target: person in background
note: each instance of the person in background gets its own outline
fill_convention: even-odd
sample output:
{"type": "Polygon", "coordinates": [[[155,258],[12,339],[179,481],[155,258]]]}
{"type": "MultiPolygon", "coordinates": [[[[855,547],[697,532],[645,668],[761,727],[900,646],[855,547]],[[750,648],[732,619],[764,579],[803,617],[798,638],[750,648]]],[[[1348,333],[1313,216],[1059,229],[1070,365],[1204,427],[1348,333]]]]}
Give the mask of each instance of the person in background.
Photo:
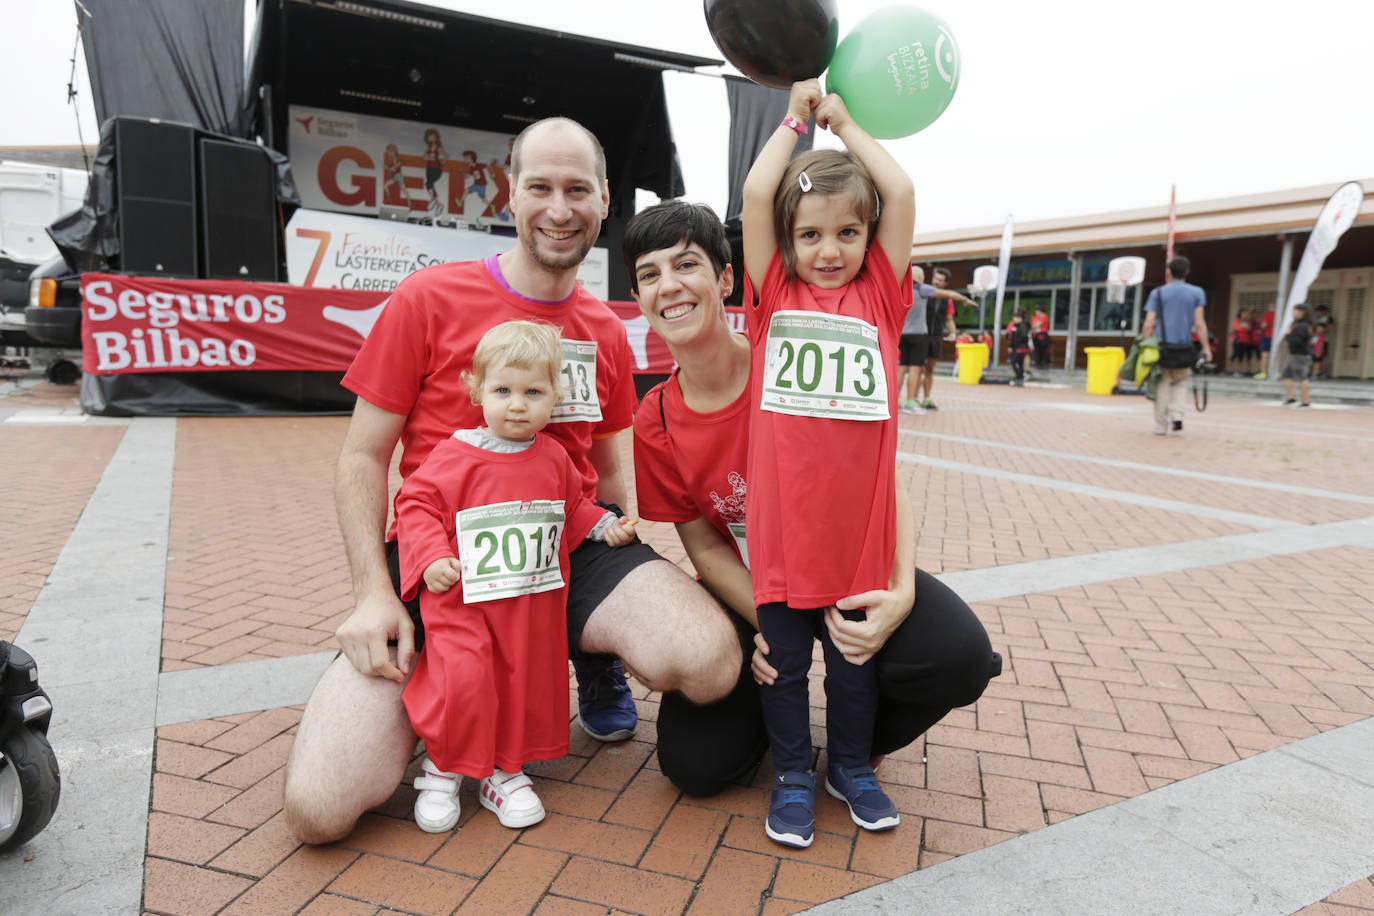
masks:
{"type": "Polygon", "coordinates": [[[1026,367],[1031,347],[1031,323],[1027,320],[1026,309],[1022,306],[1017,306],[1013,314],[1013,319],[1007,326],[1005,332],[1008,342],[1008,356],[1015,375],[1012,384],[1016,386],[1025,386],[1026,367]]]}
{"type": "Polygon", "coordinates": [[[1046,370],[1050,367],[1050,320],[1044,303],[1036,303],[1030,321],[1035,369],[1046,370]]]}
{"type": "Polygon", "coordinates": [[[1231,358],[1234,363],[1233,373],[1249,375],[1255,371],[1253,365],[1256,348],[1252,338],[1252,312],[1248,309],[1241,309],[1233,323],[1230,334],[1231,358]]]}
{"type": "MultiPolygon", "coordinates": [[[[939,337],[932,335],[929,323],[932,303],[936,299],[962,298],[960,294],[952,290],[938,288],[924,283],[924,270],[913,262],[911,266],[913,283],[913,303],[906,316],[899,341],[899,368],[897,390],[901,413],[924,414],[926,410],[917,399],[927,370],[927,359],[933,347],[938,359],[939,337]]],[[[927,395],[931,386],[926,385],[927,395]]]]}
{"type": "Polygon", "coordinates": [[[950,272],[946,268],[938,267],[933,270],[933,286],[943,296],[939,299],[933,297],[927,298],[927,326],[930,334],[924,372],[921,379],[923,394],[918,403],[925,411],[938,410],[931,397],[934,371],[941,354],[943,340],[956,340],[956,328],[951,299],[977,306],[973,300],[949,288],[950,272]]]}
{"type": "Polygon", "coordinates": [[[1162,435],[1183,430],[1183,415],[1186,384],[1192,372],[1193,348],[1197,346],[1204,361],[1211,362],[1212,349],[1205,319],[1206,298],[1203,289],[1184,280],[1191,267],[1187,257],[1177,256],[1166,265],[1166,284],[1152,291],[1146,302],[1146,319],[1142,331],[1143,338],[1151,336],[1160,328],[1160,374],[1154,406],[1154,434],[1162,435]]]}
{"type": "Polygon", "coordinates": [[[1300,304],[1293,307],[1294,316],[1284,340],[1288,350],[1288,358],[1283,369],[1281,377],[1287,397],[1285,403],[1286,407],[1310,408],[1310,378],[1313,360],[1311,346],[1313,327],[1306,304],[1300,304]],[[1294,379],[1297,379],[1302,402],[1297,402],[1294,396],[1294,379]]]}
{"type": "Polygon", "coordinates": [[[1259,367],[1254,377],[1258,379],[1267,379],[1269,357],[1272,347],[1273,330],[1276,314],[1277,302],[1275,302],[1260,316],[1258,324],[1258,353],[1259,367]]]}
{"type": "Polygon", "coordinates": [[[1330,378],[1327,363],[1329,348],[1334,345],[1335,321],[1331,316],[1328,305],[1320,304],[1315,307],[1313,323],[1313,378],[1330,378]]]}

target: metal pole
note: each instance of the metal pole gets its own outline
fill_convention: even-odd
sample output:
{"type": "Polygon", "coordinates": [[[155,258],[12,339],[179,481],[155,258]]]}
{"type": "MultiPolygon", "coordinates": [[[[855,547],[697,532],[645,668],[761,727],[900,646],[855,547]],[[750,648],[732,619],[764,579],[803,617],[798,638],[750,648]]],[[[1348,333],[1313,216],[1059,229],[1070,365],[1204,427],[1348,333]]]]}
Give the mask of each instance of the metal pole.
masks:
{"type": "Polygon", "coordinates": [[[1275,336],[1271,343],[1268,365],[1263,367],[1268,379],[1277,381],[1276,367],[1279,348],[1279,340],[1277,335],[1280,330],[1278,322],[1282,316],[1287,296],[1294,240],[1291,236],[1281,236],[1283,242],[1275,307],[1275,324],[1273,328],[1275,336]]]}
{"type": "Polygon", "coordinates": [[[1076,354],[1078,330],[1079,302],[1081,286],[1081,257],[1070,251],[1067,256],[1071,263],[1070,312],[1067,342],[1067,351],[1065,355],[1065,372],[1072,372],[1076,367],[1076,354]]]}

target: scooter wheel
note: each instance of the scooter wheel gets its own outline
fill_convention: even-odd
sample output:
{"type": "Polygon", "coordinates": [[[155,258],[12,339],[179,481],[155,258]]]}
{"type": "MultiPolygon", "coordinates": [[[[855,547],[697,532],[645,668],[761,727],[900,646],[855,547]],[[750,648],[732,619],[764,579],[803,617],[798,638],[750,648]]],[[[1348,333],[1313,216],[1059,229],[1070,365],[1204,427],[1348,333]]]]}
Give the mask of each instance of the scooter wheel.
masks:
{"type": "Polygon", "coordinates": [[[5,851],[23,844],[39,833],[49,822],[57,807],[60,794],[60,777],[56,757],[46,737],[30,728],[21,726],[0,745],[0,851],[5,851]]]}

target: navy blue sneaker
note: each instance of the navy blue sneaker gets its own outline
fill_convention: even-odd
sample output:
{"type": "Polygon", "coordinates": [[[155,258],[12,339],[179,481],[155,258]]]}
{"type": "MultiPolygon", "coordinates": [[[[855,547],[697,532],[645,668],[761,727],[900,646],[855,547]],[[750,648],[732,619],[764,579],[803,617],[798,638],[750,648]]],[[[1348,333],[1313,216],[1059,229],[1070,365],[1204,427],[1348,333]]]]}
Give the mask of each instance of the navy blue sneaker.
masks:
{"type": "Polygon", "coordinates": [[[871,831],[881,831],[891,829],[899,824],[899,816],[895,806],[881,789],[872,768],[865,766],[848,768],[836,763],[830,763],[825,788],[829,794],[843,801],[848,805],[852,819],[858,826],[871,831]]]}
{"type": "Polygon", "coordinates": [[[632,694],[627,682],[623,667],[618,659],[602,660],[591,659],[573,662],[578,685],[579,707],[579,721],[585,732],[598,740],[608,742],[628,740],[636,733],[638,718],[632,694]]]}
{"type": "Polygon", "coordinates": [[[802,849],[812,844],[814,832],[814,813],[816,794],[816,777],[814,773],[800,772],[785,772],[777,775],[771,797],[770,809],[765,826],[767,837],[781,844],[802,849]]]}

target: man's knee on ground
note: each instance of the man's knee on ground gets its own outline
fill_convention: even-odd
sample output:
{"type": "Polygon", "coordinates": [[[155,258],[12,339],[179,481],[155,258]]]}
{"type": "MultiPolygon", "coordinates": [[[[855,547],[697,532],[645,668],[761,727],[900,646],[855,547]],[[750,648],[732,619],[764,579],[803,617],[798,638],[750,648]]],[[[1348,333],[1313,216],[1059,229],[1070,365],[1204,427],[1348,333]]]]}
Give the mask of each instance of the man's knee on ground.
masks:
{"type": "Polygon", "coordinates": [[[335,800],[333,804],[321,804],[328,798],[321,792],[323,786],[308,784],[314,781],[302,777],[288,768],[283,800],[283,814],[286,825],[294,837],[301,842],[312,846],[334,842],[343,838],[351,832],[362,812],[348,811],[335,800]]]}

